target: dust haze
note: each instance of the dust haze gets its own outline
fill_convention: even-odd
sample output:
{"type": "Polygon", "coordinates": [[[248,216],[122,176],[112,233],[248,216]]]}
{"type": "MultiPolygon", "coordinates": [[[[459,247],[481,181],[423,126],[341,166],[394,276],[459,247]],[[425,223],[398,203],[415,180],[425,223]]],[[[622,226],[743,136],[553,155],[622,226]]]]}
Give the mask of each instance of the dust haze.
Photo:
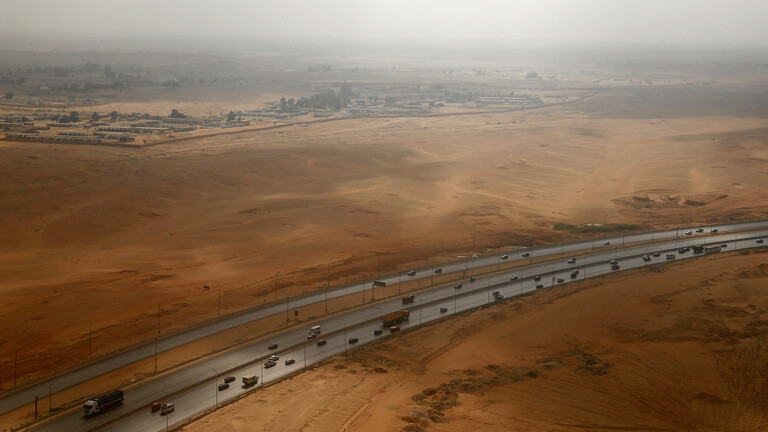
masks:
{"type": "MultiPolygon", "coordinates": [[[[316,290],[482,254],[592,238],[591,226],[605,235],[768,218],[768,7],[761,1],[480,1],[170,2],[56,2],[8,0],[0,17],[0,242],[0,391],[206,321],[316,290]]],[[[274,413],[260,418],[264,428],[321,430],[401,430],[414,424],[427,430],[465,430],[482,425],[493,430],[571,430],[563,424],[680,430],[765,429],[765,388],[737,378],[739,367],[763,377],[766,299],[756,287],[768,281],[764,253],[746,253],[593,281],[511,302],[395,338],[406,345],[371,346],[263,391],[274,413]],[[435,387],[446,402],[432,420],[414,416],[423,390],[435,387]],[[656,407],[674,403],[674,420],[659,411],[641,422],[644,396],[656,407]],[[534,402],[559,418],[510,417],[504,412],[525,412],[534,402]],[[633,376],[671,390],[649,394],[633,376]],[[574,404],[547,396],[563,385],[574,404]],[[284,414],[299,405],[310,407],[288,420],[284,414]],[[535,326],[541,339],[517,336],[535,326]],[[274,396],[291,392],[307,396],[300,400],[274,396]],[[338,407],[338,417],[324,414],[328,406],[338,407]]],[[[162,370],[285,325],[282,317],[185,347],[162,358],[162,370]]],[[[184,429],[250,431],[262,399],[253,395],[184,429]]],[[[56,397],[62,408],[79,404],[83,396],[155,376],[147,362],[56,397]]],[[[35,420],[29,405],[0,417],[0,423],[17,427],[35,420]]],[[[296,322],[325,314],[324,310],[307,308],[296,322]]],[[[357,304],[343,299],[330,306],[334,313],[357,304]]],[[[407,290],[426,288],[428,280],[404,284],[407,290]]]]}

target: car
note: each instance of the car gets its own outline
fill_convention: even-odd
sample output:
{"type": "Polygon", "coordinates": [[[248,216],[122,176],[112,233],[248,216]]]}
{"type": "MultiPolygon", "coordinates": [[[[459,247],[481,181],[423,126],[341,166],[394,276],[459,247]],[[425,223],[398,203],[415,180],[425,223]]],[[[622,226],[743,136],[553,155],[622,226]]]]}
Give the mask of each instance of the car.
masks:
{"type": "Polygon", "coordinates": [[[270,368],[276,366],[277,363],[275,361],[269,360],[263,364],[265,368],[270,368]]]}
{"type": "Polygon", "coordinates": [[[643,255],[642,258],[643,260],[647,262],[647,261],[651,261],[651,257],[647,255],[643,255]]]}
{"type": "Polygon", "coordinates": [[[534,278],[535,281],[539,281],[541,280],[541,276],[539,275],[535,275],[534,278]]]}
{"type": "Polygon", "coordinates": [[[235,381],[235,376],[228,376],[224,378],[224,382],[226,383],[230,383],[235,381]]]}
{"type": "Polygon", "coordinates": [[[573,270],[570,274],[570,278],[575,279],[579,275],[580,271],[578,270],[573,270]]]}
{"type": "Polygon", "coordinates": [[[498,291],[494,291],[492,294],[495,296],[500,294],[500,292],[498,291]]]}
{"type": "Polygon", "coordinates": [[[508,259],[508,255],[504,254],[506,255],[502,255],[501,254],[500,259],[504,260],[508,259]]]}
{"type": "Polygon", "coordinates": [[[348,340],[349,344],[353,344],[358,342],[358,338],[354,337],[350,337],[352,338],[348,338],[350,339],[348,340]]]}
{"type": "Polygon", "coordinates": [[[532,255],[528,252],[525,253],[524,254],[523,252],[522,257],[527,258],[531,256],[532,255]]]}
{"type": "Polygon", "coordinates": [[[404,304],[413,303],[415,300],[415,295],[410,295],[402,297],[401,301],[403,305],[404,304]]]}
{"type": "Polygon", "coordinates": [[[295,360],[293,359],[286,359],[285,361],[285,365],[291,365],[295,363],[295,360]]]}
{"type": "Polygon", "coordinates": [[[653,255],[655,257],[660,257],[661,255],[661,253],[659,252],[654,252],[653,255]]]}
{"type": "Polygon", "coordinates": [[[618,261],[616,259],[612,259],[611,261],[610,259],[610,264],[613,265],[618,264],[618,261]]]}
{"type": "Polygon", "coordinates": [[[434,273],[442,273],[442,268],[436,268],[434,271],[434,273]]]}
{"type": "Polygon", "coordinates": [[[756,239],[756,243],[762,243],[764,242],[763,239],[759,238],[760,239],[756,239]]]}
{"type": "Polygon", "coordinates": [[[228,389],[230,386],[231,385],[227,383],[223,383],[218,385],[218,390],[221,391],[228,389]]]}
{"type": "Polygon", "coordinates": [[[327,344],[327,340],[324,339],[322,340],[317,341],[317,346],[322,346],[327,344]]]}
{"type": "Polygon", "coordinates": [[[611,266],[611,270],[619,270],[620,268],[621,267],[617,264],[612,264],[611,266]]]}
{"type": "Polygon", "coordinates": [[[455,284],[454,287],[454,289],[460,289],[462,288],[462,284],[455,284]]]}
{"type": "Polygon", "coordinates": [[[163,403],[161,406],[161,415],[166,415],[174,411],[175,411],[175,404],[173,403],[163,403]]]}
{"type": "Polygon", "coordinates": [[[443,307],[441,307],[440,310],[441,313],[445,313],[449,310],[447,308],[443,307]]]}
{"type": "Polygon", "coordinates": [[[604,245],[606,246],[611,244],[611,242],[609,241],[604,241],[603,244],[604,245]]]}
{"type": "Polygon", "coordinates": [[[152,413],[160,410],[162,405],[160,402],[155,402],[153,403],[152,403],[150,408],[152,413]]]}
{"type": "Polygon", "coordinates": [[[384,332],[380,329],[376,329],[375,331],[374,329],[374,335],[377,336],[381,335],[384,332]]]}
{"type": "Polygon", "coordinates": [[[518,280],[519,278],[519,276],[513,276],[509,279],[513,281],[515,280],[518,280]]]}
{"type": "Polygon", "coordinates": [[[691,235],[694,233],[691,231],[687,231],[683,234],[687,235],[691,235]]]}
{"type": "Polygon", "coordinates": [[[270,350],[273,350],[278,348],[278,344],[277,343],[273,343],[268,346],[269,351],[270,350]]]}
{"type": "Polygon", "coordinates": [[[310,332],[307,336],[306,338],[308,339],[312,339],[316,337],[317,335],[316,333],[312,332],[310,332]]]}
{"type": "Polygon", "coordinates": [[[716,233],[719,231],[717,230],[719,229],[715,228],[711,230],[712,233],[716,233]]]}
{"type": "Polygon", "coordinates": [[[416,271],[412,270],[408,272],[407,275],[410,276],[414,276],[416,275],[416,271]]]}
{"type": "Polygon", "coordinates": [[[689,247],[684,247],[683,249],[687,252],[691,250],[691,248],[689,247]]]}
{"type": "Polygon", "coordinates": [[[724,243],[719,246],[722,248],[727,248],[728,246],[728,244],[724,243]]]}
{"type": "Polygon", "coordinates": [[[542,284],[537,284],[536,287],[536,289],[540,289],[544,288],[544,285],[542,284]]]}
{"type": "Polygon", "coordinates": [[[475,277],[470,277],[469,281],[471,282],[475,282],[476,278],[475,280],[475,277]]]}
{"type": "Polygon", "coordinates": [[[698,228],[700,229],[696,229],[696,233],[703,233],[704,231],[704,229],[702,228],[698,228]]]}
{"type": "Polygon", "coordinates": [[[393,333],[399,331],[400,331],[400,327],[396,325],[394,325],[389,327],[390,332],[393,333]]]}
{"type": "Polygon", "coordinates": [[[576,259],[575,258],[571,258],[566,261],[570,264],[572,264],[576,263],[576,259]]]}
{"type": "Polygon", "coordinates": [[[667,260],[671,260],[676,258],[675,254],[671,253],[670,254],[666,254],[666,258],[667,260]]]}
{"type": "Polygon", "coordinates": [[[557,282],[559,283],[563,283],[564,282],[564,278],[557,278],[557,282]]]}
{"type": "Polygon", "coordinates": [[[680,248],[678,251],[678,253],[683,254],[687,251],[686,250],[685,248],[680,248]]]}
{"type": "Polygon", "coordinates": [[[503,295],[499,294],[494,294],[494,296],[493,296],[495,300],[501,300],[505,297],[503,295]]]}
{"type": "Polygon", "coordinates": [[[271,355],[270,357],[269,355],[269,360],[274,361],[280,360],[278,359],[281,358],[277,355],[271,355]]]}

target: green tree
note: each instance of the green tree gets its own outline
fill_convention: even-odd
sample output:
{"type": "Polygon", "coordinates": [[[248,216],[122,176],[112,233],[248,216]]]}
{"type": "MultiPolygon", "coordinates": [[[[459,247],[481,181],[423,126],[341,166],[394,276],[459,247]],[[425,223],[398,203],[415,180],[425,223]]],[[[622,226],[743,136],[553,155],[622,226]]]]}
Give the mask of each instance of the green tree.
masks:
{"type": "Polygon", "coordinates": [[[286,108],[287,104],[286,98],[284,97],[283,96],[280,100],[280,106],[281,110],[284,110],[286,108]]]}
{"type": "Polygon", "coordinates": [[[114,121],[118,119],[119,115],[120,114],[116,111],[112,111],[110,114],[110,117],[112,121],[114,121]]]}
{"type": "Polygon", "coordinates": [[[79,117],[77,112],[76,111],[72,111],[69,116],[67,120],[64,121],[66,122],[75,123],[79,121],[79,117]]]}
{"type": "Polygon", "coordinates": [[[100,118],[98,114],[99,113],[94,112],[91,117],[91,122],[98,122],[100,118]]]}
{"type": "Polygon", "coordinates": [[[236,116],[234,112],[232,111],[230,111],[227,116],[227,122],[231,122],[235,120],[236,116]]]}
{"type": "Polygon", "coordinates": [[[171,113],[170,116],[172,118],[185,118],[188,116],[181,113],[176,109],[174,108],[171,113]]]}

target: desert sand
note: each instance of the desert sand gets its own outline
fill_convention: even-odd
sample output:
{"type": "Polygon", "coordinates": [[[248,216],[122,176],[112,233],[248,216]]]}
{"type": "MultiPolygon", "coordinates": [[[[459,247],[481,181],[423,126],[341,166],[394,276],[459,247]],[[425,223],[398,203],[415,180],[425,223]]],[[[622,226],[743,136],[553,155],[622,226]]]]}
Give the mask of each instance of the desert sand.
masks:
{"type": "Polygon", "coordinates": [[[765,251],[733,253],[630,271],[547,290],[470,313],[354,350],[313,369],[256,392],[180,429],[188,432],[247,431],[468,431],[591,431],[602,430],[643,431],[680,431],[765,430],[768,426],[766,411],[766,364],[768,256],[765,251]]]}
{"type": "Polygon", "coordinates": [[[662,228],[686,223],[764,218],[768,212],[764,118],[704,115],[675,118],[610,118],[576,104],[511,113],[432,118],[359,119],[195,140],[140,150],[7,142],[0,143],[0,194],[3,198],[0,239],[0,282],[4,300],[0,314],[0,388],[5,389],[105,353],[217,316],[221,292],[221,315],[317,288],[327,282],[333,284],[454,258],[474,250],[574,239],[551,229],[552,223],[634,223],[662,228]]]}

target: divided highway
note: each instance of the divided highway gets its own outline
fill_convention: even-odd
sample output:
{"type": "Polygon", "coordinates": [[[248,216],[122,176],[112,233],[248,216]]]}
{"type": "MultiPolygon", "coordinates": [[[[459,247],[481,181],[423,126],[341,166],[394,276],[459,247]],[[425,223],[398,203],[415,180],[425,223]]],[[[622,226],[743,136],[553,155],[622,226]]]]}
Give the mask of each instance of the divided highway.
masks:
{"type": "MultiPolygon", "coordinates": [[[[374,329],[381,329],[380,316],[404,308],[399,298],[384,302],[371,304],[339,315],[314,322],[197,362],[126,389],[124,404],[93,418],[84,418],[80,409],[30,429],[42,431],[91,431],[108,425],[111,431],[157,431],[210,408],[216,404],[244,393],[259,389],[263,385],[355,346],[375,341],[374,329]],[[175,403],[176,411],[166,416],[150,412],[147,405],[158,400],[175,403]],[[241,388],[241,376],[249,374],[260,375],[259,383],[249,388],[241,388]],[[313,325],[322,325],[322,335],[314,340],[306,341],[307,329],[313,325]],[[227,390],[218,391],[217,386],[225,375],[234,375],[237,379],[227,390]],[[281,355],[276,367],[264,368],[263,363],[270,354],[281,355]],[[295,364],[285,366],[284,359],[294,358],[295,364]],[[328,340],[327,345],[317,346],[316,339],[328,340]],[[270,351],[267,346],[275,342],[280,347],[270,351]],[[351,337],[359,339],[356,343],[350,344],[351,337]]],[[[574,264],[565,258],[461,282],[461,289],[452,284],[415,292],[415,302],[406,306],[411,311],[410,320],[399,325],[404,329],[428,323],[451,314],[469,310],[493,302],[493,290],[507,298],[537,290],[536,285],[547,287],[613,272],[608,261],[615,259],[622,270],[668,261],[667,254],[672,254],[676,260],[694,257],[693,250],[680,253],[680,248],[702,245],[725,245],[723,251],[738,250],[763,246],[757,239],[768,238],[768,222],[753,223],[749,228],[765,228],[747,233],[722,233],[734,227],[726,225],[714,227],[720,231],[717,235],[710,235],[710,229],[702,236],[683,235],[679,238],[671,231],[671,241],[616,249],[603,249],[589,255],[576,257],[574,264]],[[572,270],[579,270],[577,278],[571,278],[572,270]]],[[[495,255],[441,266],[445,273],[495,264],[502,256],[495,255]]],[[[576,243],[583,246],[579,249],[571,244],[544,247],[532,250],[539,256],[570,252],[592,248],[592,241],[576,243]]],[[[666,231],[624,237],[625,243],[654,239],[670,234],[666,231]]],[[[434,269],[421,269],[415,277],[430,277],[434,269]]],[[[527,250],[513,253],[506,260],[520,260],[527,250]]],[[[604,241],[620,242],[620,238],[599,239],[600,246],[604,241]]],[[[360,293],[361,285],[354,285],[336,291],[352,288],[360,293]]],[[[397,275],[388,277],[396,284],[397,275]]],[[[284,306],[276,313],[284,313],[284,306]]]]}

